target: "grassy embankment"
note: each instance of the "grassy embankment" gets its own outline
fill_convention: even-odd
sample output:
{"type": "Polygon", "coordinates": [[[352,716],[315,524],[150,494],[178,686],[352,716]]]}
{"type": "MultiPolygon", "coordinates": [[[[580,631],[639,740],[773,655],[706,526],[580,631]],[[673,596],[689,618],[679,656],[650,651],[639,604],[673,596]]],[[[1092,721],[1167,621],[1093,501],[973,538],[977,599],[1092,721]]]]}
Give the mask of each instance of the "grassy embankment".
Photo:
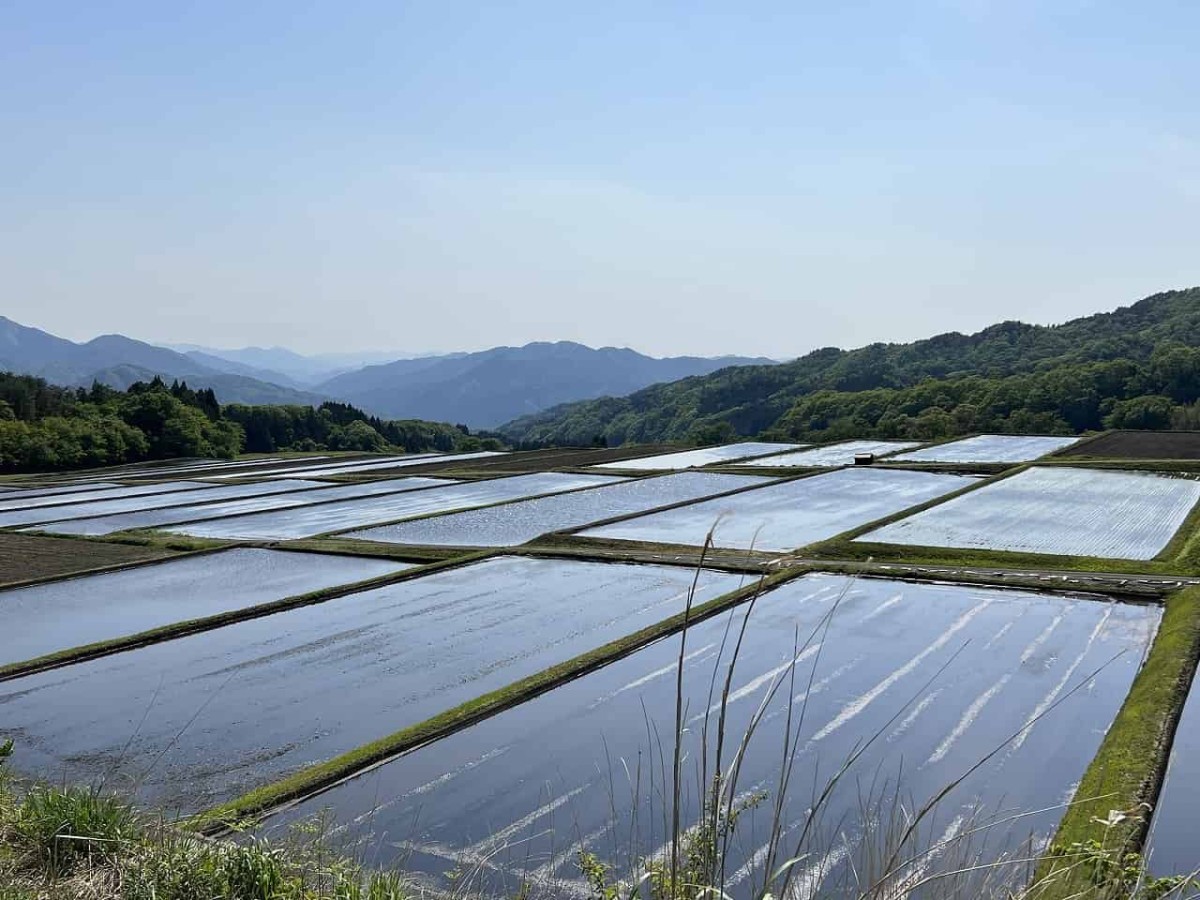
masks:
{"type": "Polygon", "coordinates": [[[1149,813],[1158,798],[1169,756],[1171,743],[1200,657],[1200,586],[1181,590],[1167,600],[1162,623],[1145,662],[1101,746],[1075,792],[1075,802],[1067,809],[1056,833],[1053,846],[1039,867],[1034,896],[1039,900],[1062,900],[1073,897],[1130,897],[1125,875],[1136,875],[1136,865],[1123,874],[1121,864],[1128,854],[1140,852],[1149,824],[1149,813]]]}
{"type": "Polygon", "coordinates": [[[416,895],[397,873],[368,872],[357,862],[329,853],[313,828],[308,839],[293,839],[278,847],[259,842],[245,844],[216,842],[174,830],[162,821],[139,813],[120,799],[93,788],[32,786],[18,790],[4,770],[4,759],[12,750],[12,744],[0,745],[0,900],[405,900],[416,895]]]}

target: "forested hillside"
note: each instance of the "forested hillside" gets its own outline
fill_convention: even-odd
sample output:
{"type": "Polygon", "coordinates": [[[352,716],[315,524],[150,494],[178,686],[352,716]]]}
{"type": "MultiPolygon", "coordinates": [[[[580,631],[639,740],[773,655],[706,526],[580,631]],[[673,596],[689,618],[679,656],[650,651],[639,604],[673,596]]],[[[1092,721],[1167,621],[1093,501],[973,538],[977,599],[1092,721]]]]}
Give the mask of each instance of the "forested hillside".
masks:
{"type": "Polygon", "coordinates": [[[14,472],[70,469],[176,457],[231,457],[241,452],[271,452],[279,450],[469,450],[499,446],[495,439],[472,436],[463,426],[418,421],[382,421],[346,404],[326,403],[316,408],[305,406],[219,406],[212,389],[194,391],[184,383],[165,384],[161,379],[134,383],[124,392],[96,383],[90,389],[57,387],[35,377],[0,373],[0,472],[14,472]]]}
{"type": "Polygon", "coordinates": [[[1004,322],[972,335],[951,333],[908,344],[874,344],[850,352],[826,347],[783,365],[736,368],[648,388],[627,396],[569,404],[512,422],[499,429],[510,440],[527,443],[608,443],[672,441],[711,442],[742,434],[826,440],[847,436],[935,438],[973,431],[1075,432],[1106,427],[1149,428],[1194,427],[1200,418],[1194,404],[1200,397],[1200,288],[1156,294],[1131,306],[1049,327],[1004,322]]]}

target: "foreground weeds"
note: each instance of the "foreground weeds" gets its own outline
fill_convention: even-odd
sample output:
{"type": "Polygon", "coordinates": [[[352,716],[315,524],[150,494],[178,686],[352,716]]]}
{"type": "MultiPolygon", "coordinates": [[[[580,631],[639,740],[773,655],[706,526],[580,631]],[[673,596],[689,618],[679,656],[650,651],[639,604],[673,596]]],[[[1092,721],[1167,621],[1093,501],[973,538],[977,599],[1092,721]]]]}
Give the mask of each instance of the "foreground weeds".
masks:
{"type": "Polygon", "coordinates": [[[0,900],[407,900],[414,895],[396,873],[369,873],[352,861],[325,852],[320,836],[275,847],[259,842],[218,842],[182,833],[158,821],[148,819],[119,798],[90,788],[36,786],[18,793],[2,765],[12,751],[11,742],[0,745],[0,900]]]}

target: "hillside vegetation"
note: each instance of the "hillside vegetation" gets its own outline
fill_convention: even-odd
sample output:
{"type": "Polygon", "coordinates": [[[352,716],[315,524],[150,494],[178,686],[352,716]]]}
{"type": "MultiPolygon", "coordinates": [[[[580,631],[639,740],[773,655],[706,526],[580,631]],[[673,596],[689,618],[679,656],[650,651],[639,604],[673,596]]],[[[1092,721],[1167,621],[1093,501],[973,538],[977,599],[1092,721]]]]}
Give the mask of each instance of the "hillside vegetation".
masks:
{"type": "Polygon", "coordinates": [[[1073,433],[1106,427],[1141,428],[1197,427],[1200,417],[1194,405],[1200,397],[1200,288],[1156,294],[1128,307],[1048,327],[1006,321],[972,335],[951,333],[908,344],[873,344],[853,351],[823,348],[781,365],[743,367],[650,387],[627,396],[569,404],[513,421],[500,429],[510,440],[532,444],[624,443],[669,441],[712,442],[740,435],[826,440],[850,436],[936,438],[973,431],[1073,433]]]}
{"type": "Polygon", "coordinates": [[[465,427],[433,422],[380,420],[346,404],[325,403],[320,406],[220,406],[212,389],[192,390],[184,383],[167,384],[160,379],[134,383],[124,392],[96,383],[90,389],[57,387],[35,377],[0,373],[0,472],[51,471],[181,457],[211,457],[230,458],[242,452],[272,452],[282,450],[341,450],[372,451],[398,449],[410,452],[488,449],[499,445],[495,439],[473,437],[465,427]]]}

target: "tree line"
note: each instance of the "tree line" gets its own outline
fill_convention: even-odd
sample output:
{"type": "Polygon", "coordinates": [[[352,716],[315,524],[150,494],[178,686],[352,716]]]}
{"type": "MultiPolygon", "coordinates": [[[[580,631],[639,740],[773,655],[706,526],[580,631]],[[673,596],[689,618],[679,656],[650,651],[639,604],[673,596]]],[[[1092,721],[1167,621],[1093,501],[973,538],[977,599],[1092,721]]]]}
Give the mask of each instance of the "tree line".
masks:
{"type": "Polygon", "coordinates": [[[381,420],[347,404],[328,402],[318,407],[221,405],[211,389],[193,390],[184,382],[165,383],[161,378],[135,383],[123,392],[95,382],[90,388],[63,388],[31,376],[0,372],[0,471],[8,473],[75,469],[180,457],[231,458],[242,452],[333,450],[422,452],[496,449],[502,445],[493,435],[474,435],[464,426],[413,420],[399,421],[381,420]]]}

